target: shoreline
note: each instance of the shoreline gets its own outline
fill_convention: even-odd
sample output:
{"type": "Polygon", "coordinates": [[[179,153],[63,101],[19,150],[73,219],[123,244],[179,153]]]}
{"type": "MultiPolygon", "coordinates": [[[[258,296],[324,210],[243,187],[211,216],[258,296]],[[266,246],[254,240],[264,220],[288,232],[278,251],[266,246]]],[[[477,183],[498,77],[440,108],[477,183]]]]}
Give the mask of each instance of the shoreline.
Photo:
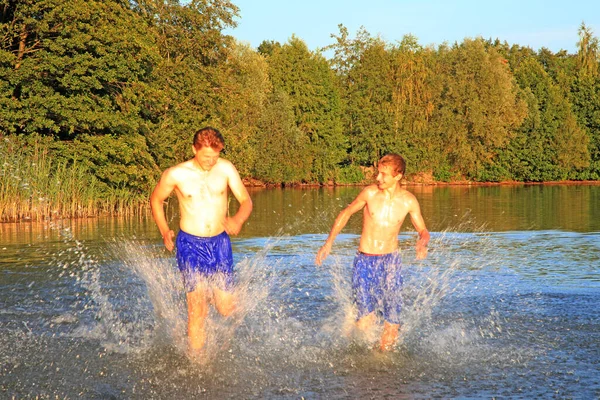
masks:
{"type": "MultiPolygon", "coordinates": [[[[536,182],[518,182],[514,181],[492,182],[478,182],[464,181],[442,182],[421,182],[410,180],[402,180],[400,184],[404,187],[461,187],[465,188],[472,187],[515,186],[600,186],[600,180],[594,181],[558,181],[536,182]]],[[[114,212],[103,212],[98,214],[82,215],[58,215],[56,214],[51,217],[42,215],[28,215],[17,218],[0,218],[0,224],[43,222],[50,222],[62,220],[77,220],[99,218],[111,216],[120,218],[135,217],[145,214],[150,213],[149,205],[138,204],[133,207],[136,210],[126,210],[122,213],[114,212]]],[[[254,191],[276,189],[309,189],[322,188],[333,189],[337,187],[365,187],[373,182],[367,182],[355,184],[338,184],[333,182],[325,184],[306,184],[306,183],[290,185],[271,185],[255,180],[249,181],[243,180],[249,191],[254,191]]]]}
{"type": "MultiPolygon", "coordinates": [[[[596,186],[600,185],[600,180],[594,180],[576,181],[572,180],[558,181],[530,182],[509,181],[493,182],[458,181],[446,182],[442,182],[432,181],[422,182],[411,180],[403,180],[400,182],[402,186],[559,186],[557,185],[574,186],[578,185],[587,186],[596,186]]],[[[339,187],[367,186],[375,182],[373,181],[349,184],[335,183],[334,182],[322,184],[312,183],[278,184],[268,184],[254,179],[250,180],[243,179],[243,183],[247,188],[258,189],[297,188],[315,188],[324,187],[328,188],[339,187]]]]}

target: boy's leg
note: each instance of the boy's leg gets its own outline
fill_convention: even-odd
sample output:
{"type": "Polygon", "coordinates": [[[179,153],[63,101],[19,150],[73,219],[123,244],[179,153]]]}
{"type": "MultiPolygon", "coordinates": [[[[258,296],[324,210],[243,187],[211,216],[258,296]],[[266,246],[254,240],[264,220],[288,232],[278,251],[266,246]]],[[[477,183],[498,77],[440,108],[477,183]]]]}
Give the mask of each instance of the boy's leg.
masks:
{"type": "Polygon", "coordinates": [[[230,316],[235,310],[236,306],[235,296],[233,292],[230,292],[213,287],[213,291],[215,303],[215,307],[220,314],[226,317],[230,316]]]}
{"type": "Polygon", "coordinates": [[[197,352],[203,347],[206,341],[205,322],[208,312],[208,305],[207,290],[201,284],[195,291],[187,293],[188,321],[188,335],[189,347],[192,352],[197,352]]]}
{"type": "Polygon", "coordinates": [[[376,316],[374,312],[372,312],[358,319],[356,323],[357,328],[362,331],[365,332],[368,330],[375,324],[376,320],[376,316]]]}
{"type": "Polygon", "coordinates": [[[380,345],[380,351],[388,351],[392,349],[397,340],[399,332],[400,324],[393,324],[385,321],[381,338],[380,345]]]}

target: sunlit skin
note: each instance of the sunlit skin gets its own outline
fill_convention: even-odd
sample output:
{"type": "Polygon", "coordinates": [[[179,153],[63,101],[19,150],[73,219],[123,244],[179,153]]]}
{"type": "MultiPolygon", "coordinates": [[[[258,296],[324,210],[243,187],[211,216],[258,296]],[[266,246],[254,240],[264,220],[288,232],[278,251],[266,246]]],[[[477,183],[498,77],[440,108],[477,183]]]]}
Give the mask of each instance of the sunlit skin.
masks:
{"type": "MultiPolygon", "coordinates": [[[[197,149],[193,146],[194,158],[167,169],[163,174],[150,199],[153,216],[161,233],[165,247],[171,252],[174,248],[174,231],[169,228],[164,211],[163,203],[174,190],[179,201],[180,213],[180,229],[190,234],[203,237],[213,237],[225,231],[230,235],[237,235],[252,211],[252,201],[235,168],[231,162],[220,158],[220,149],[205,147],[197,149]],[[241,205],[233,218],[227,215],[228,188],[241,205]]],[[[223,316],[230,316],[235,311],[235,294],[213,287],[200,287],[194,291],[187,293],[188,315],[188,338],[191,352],[196,352],[204,346],[206,340],[205,321],[208,311],[209,301],[212,299],[217,310],[223,316]]]]}
{"type": "MultiPolygon", "coordinates": [[[[362,190],[355,200],[338,215],[325,243],[318,252],[316,258],[316,264],[320,266],[329,254],[336,236],[342,231],[351,216],[362,209],[363,213],[363,226],[359,246],[359,252],[375,255],[382,255],[392,253],[398,250],[398,234],[405,218],[408,214],[412,223],[419,236],[416,245],[416,254],[418,259],[424,259],[427,255],[427,247],[430,237],[425,225],[418,202],[413,194],[402,188],[399,182],[402,178],[402,173],[394,174],[393,166],[383,165],[378,166],[377,184],[371,185],[362,190]]],[[[397,339],[399,330],[399,324],[392,324],[385,321],[379,348],[384,351],[392,348],[397,339]]],[[[357,320],[357,328],[364,330],[370,328],[376,321],[375,313],[371,313],[357,320]]]]}

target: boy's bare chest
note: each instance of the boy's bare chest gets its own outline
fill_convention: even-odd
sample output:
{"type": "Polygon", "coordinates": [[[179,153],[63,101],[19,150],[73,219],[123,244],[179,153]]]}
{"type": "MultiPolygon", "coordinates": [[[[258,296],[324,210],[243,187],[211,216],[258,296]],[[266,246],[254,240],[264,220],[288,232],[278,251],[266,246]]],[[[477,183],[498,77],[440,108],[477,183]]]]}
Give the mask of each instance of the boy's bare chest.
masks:
{"type": "Polygon", "coordinates": [[[401,198],[391,198],[375,197],[367,202],[367,206],[365,210],[370,220],[374,223],[381,226],[393,226],[401,224],[404,220],[407,213],[407,209],[401,198]]]}
{"type": "Polygon", "coordinates": [[[226,179],[223,177],[217,177],[206,174],[195,174],[192,173],[184,175],[178,184],[177,187],[181,200],[195,200],[202,201],[215,200],[226,195],[227,183],[226,179]]]}

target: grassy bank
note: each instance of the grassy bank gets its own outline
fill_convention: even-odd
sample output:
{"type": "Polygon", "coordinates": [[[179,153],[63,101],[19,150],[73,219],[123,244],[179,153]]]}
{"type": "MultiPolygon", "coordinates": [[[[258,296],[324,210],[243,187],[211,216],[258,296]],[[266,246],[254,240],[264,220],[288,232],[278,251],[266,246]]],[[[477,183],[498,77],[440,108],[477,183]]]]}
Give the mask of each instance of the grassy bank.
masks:
{"type": "Polygon", "coordinates": [[[0,160],[4,160],[0,166],[0,222],[20,221],[27,220],[36,221],[63,218],[83,218],[104,215],[129,215],[147,211],[147,196],[135,195],[126,190],[108,189],[91,174],[83,165],[72,160],[58,159],[51,155],[50,151],[41,144],[32,144],[28,146],[5,137],[0,144],[0,160]]]}

